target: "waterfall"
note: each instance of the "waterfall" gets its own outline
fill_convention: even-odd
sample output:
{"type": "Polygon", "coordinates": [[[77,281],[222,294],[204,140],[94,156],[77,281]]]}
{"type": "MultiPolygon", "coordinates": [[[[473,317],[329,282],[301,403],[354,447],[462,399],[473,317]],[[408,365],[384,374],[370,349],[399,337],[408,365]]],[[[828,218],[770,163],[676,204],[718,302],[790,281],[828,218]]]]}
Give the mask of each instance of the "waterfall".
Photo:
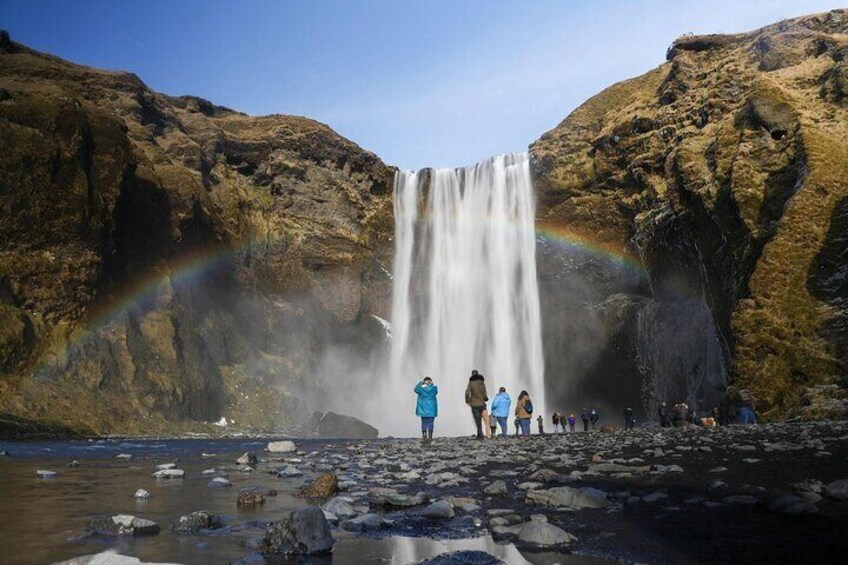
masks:
{"type": "Polygon", "coordinates": [[[416,429],[414,384],[425,375],[431,376],[439,387],[439,416],[436,421],[437,435],[468,435],[473,431],[473,422],[463,397],[472,368],[484,375],[490,400],[503,385],[515,402],[519,392],[525,388],[533,399],[537,414],[545,415],[544,367],[535,253],[534,200],[527,153],[497,156],[469,167],[397,173],[394,190],[395,256],[393,269],[392,344],[389,372],[376,393],[381,407],[378,415],[386,434],[415,435],[416,429]]]}

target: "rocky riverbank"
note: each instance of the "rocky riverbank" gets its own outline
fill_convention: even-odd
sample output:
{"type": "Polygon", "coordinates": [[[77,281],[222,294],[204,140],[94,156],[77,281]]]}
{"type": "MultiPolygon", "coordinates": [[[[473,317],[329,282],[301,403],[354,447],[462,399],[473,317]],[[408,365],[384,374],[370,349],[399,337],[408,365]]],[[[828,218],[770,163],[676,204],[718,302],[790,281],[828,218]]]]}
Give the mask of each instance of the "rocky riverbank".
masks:
{"type": "MultiPolygon", "coordinates": [[[[575,558],[647,563],[792,562],[841,563],[848,544],[848,422],[823,422],[742,427],[665,429],[644,428],[631,431],[576,433],[478,441],[462,438],[436,439],[431,445],[410,439],[336,442],[274,443],[269,451],[244,454],[204,475],[188,466],[201,467],[206,461],[179,461],[158,470],[162,476],[181,466],[191,470],[178,478],[156,479],[176,483],[155,493],[156,498],[173,496],[182,489],[197,487],[223,495],[238,514],[197,513],[206,497],[170,519],[174,524],[148,524],[142,511],[136,516],[145,533],[162,536],[193,536],[199,547],[213,539],[219,544],[229,539],[243,551],[240,562],[282,562],[293,554],[327,552],[336,543],[335,561],[349,562],[351,553],[337,550],[354,540],[432,539],[441,540],[484,538],[514,545],[526,561],[537,563],[567,562],[575,558]],[[243,509],[274,502],[277,488],[282,496],[299,492],[291,507],[253,516],[243,509]]],[[[75,540],[112,539],[135,533],[133,516],[92,516],[75,540]]],[[[478,551],[465,557],[497,563],[504,555],[485,555],[478,551]]],[[[454,557],[429,557],[430,562],[453,563],[454,557]]],[[[173,561],[184,555],[158,554],[173,561]]]]}

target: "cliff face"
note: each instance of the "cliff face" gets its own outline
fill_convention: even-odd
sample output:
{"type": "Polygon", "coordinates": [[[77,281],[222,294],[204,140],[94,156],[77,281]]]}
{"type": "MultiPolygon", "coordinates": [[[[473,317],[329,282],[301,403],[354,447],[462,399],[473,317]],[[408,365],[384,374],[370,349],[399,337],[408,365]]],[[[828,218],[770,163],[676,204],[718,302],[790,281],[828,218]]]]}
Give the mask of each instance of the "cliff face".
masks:
{"type": "Polygon", "coordinates": [[[325,349],[383,343],[382,329],[370,315],[387,316],[390,261],[392,168],[320,123],[294,116],[250,117],[194,97],[169,97],[150,90],[135,75],[81,67],[18,45],[0,32],[0,287],[0,412],[100,433],[132,433],[177,430],[225,417],[255,428],[283,427],[312,412],[304,398],[318,398],[330,383],[314,379],[325,349]]]}
{"type": "MultiPolygon", "coordinates": [[[[540,263],[548,300],[564,292],[586,294],[586,306],[570,313],[577,322],[594,329],[596,341],[588,366],[563,365],[552,350],[574,354],[567,343],[547,343],[548,368],[584,379],[583,386],[612,389],[626,399],[641,398],[651,411],[659,399],[687,398],[707,409],[717,402],[726,382],[753,390],[765,415],[774,419],[793,415],[806,388],[848,376],[848,60],[848,10],[793,19],[742,35],[681,36],[667,52],[668,62],[643,76],[614,85],[586,102],[530,147],[540,196],[540,221],[585,237],[625,260],[605,265],[590,257],[576,260],[542,248],[540,263]],[[622,278],[628,258],[645,266],[645,273],[622,278]],[[545,284],[554,275],[568,282],[545,284]]],[[[557,328],[568,324],[550,313],[545,326],[557,328]]]]}

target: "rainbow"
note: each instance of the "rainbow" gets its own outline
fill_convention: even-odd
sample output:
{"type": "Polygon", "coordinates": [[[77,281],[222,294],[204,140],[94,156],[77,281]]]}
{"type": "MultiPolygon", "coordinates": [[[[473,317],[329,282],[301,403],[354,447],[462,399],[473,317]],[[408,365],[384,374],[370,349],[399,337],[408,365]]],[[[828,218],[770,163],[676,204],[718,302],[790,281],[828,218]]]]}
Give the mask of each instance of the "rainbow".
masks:
{"type": "Polygon", "coordinates": [[[627,252],[622,245],[602,242],[592,238],[583,233],[564,226],[547,222],[536,222],[536,236],[555,244],[568,250],[591,256],[597,257],[642,275],[647,275],[640,258],[627,252]]]}

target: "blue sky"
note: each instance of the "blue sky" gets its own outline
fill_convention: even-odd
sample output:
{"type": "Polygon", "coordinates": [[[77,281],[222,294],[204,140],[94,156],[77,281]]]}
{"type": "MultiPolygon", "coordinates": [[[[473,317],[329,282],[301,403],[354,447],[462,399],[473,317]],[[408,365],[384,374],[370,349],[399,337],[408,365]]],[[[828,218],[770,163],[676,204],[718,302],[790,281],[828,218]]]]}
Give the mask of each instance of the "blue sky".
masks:
{"type": "Polygon", "coordinates": [[[406,168],[465,165],[496,153],[521,151],[587,98],[612,83],[640,74],[663,62],[666,48],[681,33],[742,32],[789,17],[841,7],[837,1],[785,0],[503,1],[499,0],[405,1],[196,1],[192,0],[92,1],[0,0],[0,28],[8,30],[15,40],[85,65],[133,71],[154,89],[170,94],[193,94],[254,115],[277,113],[303,115],[322,121],[391,164],[406,168]]]}

